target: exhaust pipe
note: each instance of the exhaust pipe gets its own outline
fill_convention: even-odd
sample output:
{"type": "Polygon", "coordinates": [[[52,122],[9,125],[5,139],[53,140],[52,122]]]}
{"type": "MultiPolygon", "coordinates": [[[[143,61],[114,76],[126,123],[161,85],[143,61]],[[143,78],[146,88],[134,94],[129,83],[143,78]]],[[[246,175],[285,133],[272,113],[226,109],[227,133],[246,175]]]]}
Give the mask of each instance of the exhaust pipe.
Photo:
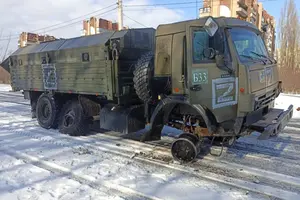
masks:
{"type": "Polygon", "coordinates": [[[198,136],[195,135],[190,133],[183,133],[172,143],[171,150],[172,155],[174,159],[175,160],[181,162],[188,163],[193,161],[201,151],[201,145],[202,143],[198,137],[198,136]]]}

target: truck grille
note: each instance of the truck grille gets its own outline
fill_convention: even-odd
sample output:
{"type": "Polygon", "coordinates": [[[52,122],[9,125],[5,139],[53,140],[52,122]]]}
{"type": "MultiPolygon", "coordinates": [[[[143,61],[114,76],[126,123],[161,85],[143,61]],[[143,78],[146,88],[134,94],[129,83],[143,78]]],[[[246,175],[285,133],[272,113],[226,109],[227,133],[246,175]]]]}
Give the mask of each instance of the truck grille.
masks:
{"type": "Polygon", "coordinates": [[[275,101],[276,95],[276,89],[273,90],[263,95],[259,96],[255,98],[254,110],[257,110],[267,105],[273,101],[274,99],[275,101]]]}

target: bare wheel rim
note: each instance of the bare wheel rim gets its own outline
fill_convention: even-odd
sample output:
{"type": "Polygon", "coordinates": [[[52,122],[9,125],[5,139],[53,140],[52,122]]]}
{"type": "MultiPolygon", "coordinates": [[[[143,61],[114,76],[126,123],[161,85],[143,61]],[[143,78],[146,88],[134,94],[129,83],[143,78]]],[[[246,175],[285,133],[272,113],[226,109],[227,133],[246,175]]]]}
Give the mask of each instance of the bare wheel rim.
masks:
{"type": "Polygon", "coordinates": [[[75,115],[74,111],[70,110],[72,111],[69,111],[65,114],[63,122],[64,127],[69,127],[73,125],[75,120],[75,115]]]}

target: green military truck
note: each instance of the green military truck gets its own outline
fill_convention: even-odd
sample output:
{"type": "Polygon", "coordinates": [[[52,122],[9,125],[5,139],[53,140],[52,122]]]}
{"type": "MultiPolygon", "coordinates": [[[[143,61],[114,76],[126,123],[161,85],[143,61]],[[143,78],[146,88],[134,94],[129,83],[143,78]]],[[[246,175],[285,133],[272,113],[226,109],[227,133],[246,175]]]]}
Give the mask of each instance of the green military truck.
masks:
{"type": "Polygon", "coordinates": [[[167,125],[180,129],[183,133],[175,139],[171,149],[175,159],[190,161],[196,157],[205,138],[210,140],[221,139],[224,144],[231,145],[239,137],[255,131],[262,133],[258,139],[266,139],[281,132],[293,115],[293,105],[284,110],[274,108],[274,101],[281,91],[281,84],[275,60],[269,56],[259,30],[253,24],[234,18],[219,18],[205,17],[203,18],[158,26],[157,30],[149,28],[104,32],[100,34],[60,40],[33,45],[18,49],[2,65],[9,66],[13,91],[23,90],[25,98],[30,100],[33,115],[44,129],[58,128],[61,133],[77,136],[88,134],[89,126],[95,121],[99,121],[102,129],[120,132],[127,134],[149,127],[141,137],[141,141],[160,140],[163,127],[167,125]]]}

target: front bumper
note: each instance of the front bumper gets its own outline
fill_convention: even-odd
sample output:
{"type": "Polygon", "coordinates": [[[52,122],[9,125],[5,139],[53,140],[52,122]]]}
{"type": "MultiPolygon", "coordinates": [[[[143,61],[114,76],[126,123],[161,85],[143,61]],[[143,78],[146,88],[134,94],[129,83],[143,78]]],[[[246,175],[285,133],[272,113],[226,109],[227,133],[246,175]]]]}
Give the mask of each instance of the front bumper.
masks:
{"type": "Polygon", "coordinates": [[[268,113],[267,114],[263,116],[263,118],[256,122],[250,125],[249,128],[250,130],[258,132],[262,134],[258,137],[259,140],[263,140],[267,139],[271,136],[274,136],[279,134],[285,127],[292,117],[293,115],[293,105],[290,105],[287,110],[272,108],[270,108],[268,113]]]}

